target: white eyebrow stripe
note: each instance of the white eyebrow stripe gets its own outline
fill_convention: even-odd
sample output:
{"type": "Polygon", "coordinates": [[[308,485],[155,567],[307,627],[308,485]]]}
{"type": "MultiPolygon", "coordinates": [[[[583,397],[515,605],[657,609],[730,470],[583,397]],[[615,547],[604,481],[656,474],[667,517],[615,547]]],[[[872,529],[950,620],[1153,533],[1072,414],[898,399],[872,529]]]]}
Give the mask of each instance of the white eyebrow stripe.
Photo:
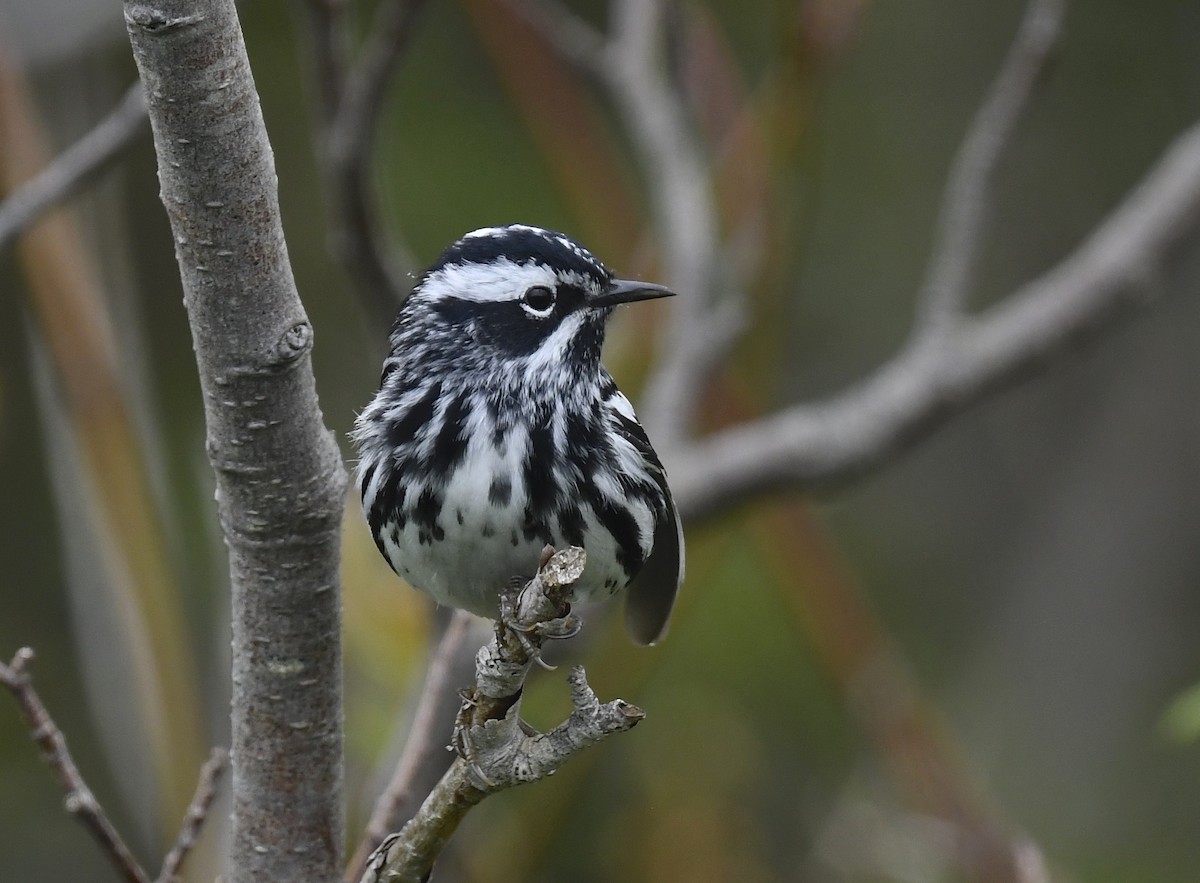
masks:
{"type": "Polygon", "coordinates": [[[550,268],[536,263],[516,264],[505,257],[486,263],[448,264],[429,276],[421,287],[421,296],[434,301],[452,298],[482,303],[491,302],[517,301],[528,288],[539,285],[555,288],[561,281],[550,268]]]}
{"type": "Polygon", "coordinates": [[[543,264],[532,262],[520,264],[502,257],[486,263],[458,263],[448,264],[428,276],[421,287],[421,297],[434,301],[452,298],[480,303],[494,303],[519,300],[529,288],[540,285],[556,290],[562,284],[578,288],[585,292],[594,292],[597,283],[588,276],[574,271],[555,271],[543,264]]]}

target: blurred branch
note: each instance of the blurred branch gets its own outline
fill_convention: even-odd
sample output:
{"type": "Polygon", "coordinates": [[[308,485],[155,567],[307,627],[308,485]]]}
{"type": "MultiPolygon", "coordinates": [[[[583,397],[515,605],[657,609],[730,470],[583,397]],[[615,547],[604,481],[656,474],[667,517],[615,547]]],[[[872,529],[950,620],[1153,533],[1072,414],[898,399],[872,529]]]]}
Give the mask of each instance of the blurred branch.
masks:
{"type": "Polygon", "coordinates": [[[551,47],[584,74],[600,81],[604,77],[606,43],[607,39],[602,33],[562,4],[553,0],[502,0],[508,7],[533,25],[551,47]]]}
{"type": "Polygon", "coordinates": [[[641,165],[654,208],[657,229],[662,240],[667,284],[685,296],[672,299],[663,350],[645,393],[641,415],[657,444],[670,448],[693,436],[700,395],[745,326],[744,304],[726,270],[711,169],[691,122],[682,91],[672,80],[664,56],[664,5],[658,0],[614,0],[610,5],[611,33],[606,37],[554,0],[506,0],[510,6],[535,26],[553,49],[607,88],[624,120],[641,165]]]}
{"type": "Polygon", "coordinates": [[[373,322],[388,327],[407,288],[398,260],[384,233],[370,178],[371,156],[387,88],[402,57],[426,0],[385,0],[376,7],[367,37],[356,58],[352,59],[350,41],[344,38],[346,6],[341,0],[307,0],[304,6],[308,13],[321,99],[321,154],[330,206],[330,247],[333,255],[354,282],[373,322]]]}
{"type": "Polygon", "coordinates": [[[674,494],[684,516],[693,519],[716,514],[764,492],[790,487],[817,487],[846,480],[875,467],[987,395],[1013,381],[1141,299],[1147,269],[1158,267],[1184,238],[1195,232],[1200,195],[1200,133],[1184,133],[1160,163],[1073,255],[975,320],[961,315],[979,250],[993,171],[1061,29],[1065,0],[1031,0],[1009,54],[958,153],[945,193],[928,276],[919,297],[917,324],[909,345],[862,383],[823,403],[798,405],[695,441],[692,436],[694,412],[705,384],[736,338],[744,318],[740,297],[716,300],[716,288],[737,288],[722,276],[721,248],[708,167],[688,122],[681,92],[665,73],[662,57],[662,4],[656,0],[612,0],[612,35],[604,37],[553,0],[508,0],[539,28],[552,47],[607,84],[620,109],[646,172],[666,253],[668,281],[687,296],[677,299],[663,362],[651,381],[646,412],[671,475],[674,494]]]}
{"type": "Polygon", "coordinates": [[[317,89],[319,122],[322,127],[328,127],[337,112],[346,75],[350,23],[347,19],[350,6],[349,0],[302,0],[302,6],[305,11],[312,41],[312,57],[315,70],[315,85],[317,89]]]}
{"type": "Polygon", "coordinates": [[[0,663],[0,681],[12,694],[18,703],[27,728],[66,792],[65,805],[67,811],[78,818],[100,845],[121,878],[131,883],[150,883],[150,879],[143,870],[108,818],[103,809],[84,781],[68,750],[65,738],[49,714],[33,686],[27,667],[34,658],[34,652],[28,647],[19,650],[8,665],[0,663]]]}
{"type": "Polygon", "coordinates": [[[629,730],[645,716],[641,710],[620,700],[602,704],[588,685],[582,667],[574,667],[569,677],[574,711],[563,724],[544,734],[529,734],[519,715],[524,683],[546,639],[572,636],[579,630],[578,620],[571,614],[568,602],[572,586],[582,573],[586,557],[582,549],[572,548],[544,557],[538,573],[514,598],[508,594],[501,600],[504,613],[491,641],[476,655],[476,685],[465,694],[455,738],[459,756],[403,830],[386,838],[368,861],[360,883],[416,883],[427,879],[437,858],[466,814],[488,795],[512,786],[544,779],[575,754],[617,732],[629,730]]]}
{"type": "Polygon", "coordinates": [[[710,165],[694,130],[682,92],[667,69],[663,25],[666,5],[657,0],[614,0],[610,6],[611,34],[603,56],[602,76],[625,122],[637,152],[654,208],[657,231],[663,245],[666,282],[685,296],[672,299],[663,350],[644,396],[643,418],[657,443],[669,448],[693,436],[700,396],[743,327],[740,303],[731,298],[718,299],[717,290],[727,290],[719,221],[710,165]]]}
{"type": "Polygon", "coordinates": [[[769,582],[778,588],[780,614],[791,615],[840,693],[845,707],[863,734],[873,743],[874,753],[910,806],[945,823],[952,836],[952,859],[960,874],[954,878],[991,883],[1031,883],[1038,879],[1025,871],[1022,856],[1037,856],[1037,846],[1028,837],[1014,832],[973,777],[951,727],[911,673],[909,665],[888,634],[852,568],[841,555],[835,541],[805,503],[793,500],[781,506],[759,507],[753,518],[767,539],[766,556],[781,577],[769,582]]]}
{"type": "Polygon", "coordinates": [[[365,43],[356,62],[349,68],[336,110],[325,136],[325,155],[335,219],[331,233],[334,254],[355,281],[368,306],[384,328],[388,327],[407,287],[383,233],[370,179],[370,159],[386,89],[408,43],[418,13],[424,8],[425,0],[384,0],[377,9],[365,43]]]}
{"type": "Polygon", "coordinates": [[[346,475],[337,443],[323,423],[311,368],[312,329],[296,290],[280,221],[276,172],[233,0],[126,0],[125,17],[133,52],[148,97],[163,203],[171,224],[205,408],[208,456],[215,473],[218,511],[230,557],[233,626],[232,685],[233,837],[229,878],[234,883],[262,880],[335,880],[342,867],[343,823],[340,543],[346,475]]]}
{"type": "Polygon", "coordinates": [[[116,107],[89,132],[55,159],[53,163],[12,192],[0,205],[0,251],[45,211],[71,195],[91,179],[109,167],[134,141],[145,129],[147,120],[146,106],[141,84],[138,80],[128,90],[116,107]]]}
{"type": "Polygon", "coordinates": [[[1000,156],[1006,148],[1038,78],[1061,33],[1066,7],[1066,0],[1031,0],[1003,65],[956,155],[943,196],[928,275],[920,293],[915,334],[946,334],[961,315],[971,288],[989,208],[989,189],[1000,156]]]}
{"type": "Polygon", "coordinates": [[[864,382],[824,404],[794,406],[774,415],[734,427],[665,454],[675,497],[684,518],[697,519],[724,511],[759,493],[790,487],[816,487],[846,480],[877,466],[983,398],[1045,363],[1069,346],[1096,333],[1123,310],[1143,302],[1154,272],[1200,228],[1200,123],[1181,134],[1145,178],[1093,232],[1073,254],[974,320],[962,320],[942,340],[918,339],[864,382]]]}
{"type": "MultiPolygon", "coordinates": [[[[14,250],[27,283],[23,289],[60,386],[39,391],[40,406],[51,415],[60,396],[67,416],[55,433],[62,450],[78,450],[80,471],[72,483],[73,467],[50,469],[64,535],[73,546],[85,542],[80,538],[95,530],[107,554],[89,562],[88,588],[73,583],[88,605],[106,605],[116,613],[116,632],[97,644],[103,659],[91,654],[87,663],[107,667],[116,659],[126,660],[138,676],[118,707],[132,716],[121,742],[143,746],[151,755],[161,806],[148,808],[150,814],[183,812],[192,791],[191,770],[203,761],[198,695],[190,635],[185,624],[160,511],[146,464],[145,444],[136,427],[134,400],[120,370],[121,344],[106,303],[101,272],[73,211],[62,205],[23,230],[14,250]],[[91,497],[97,505],[80,505],[91,497]]],[[[0,54],[0,189],[15,193],[55,163],[49,142],[24,73],[0,54]]],[[[134,89],[121,104],[128,109],[134,89]]]]}
{"type": "Polygon", "coordinates": [[[176,883],[184,863],[196,842],[216,795],[216,786],[228,763],[228,752],[220,748],[213,748],[209,758],[201,768],[195,794],[188,808],[181,828],[174,844],[165,857],[156,883],[176,883]]]}
{"type": "Polygon", "coordinates": [[[473,616],[463,611],[455,610],[429,662],[425,680],[403,751],[388,784],[377,800],[366,829],[349,863],[345,879],[349,883],[360,879],[370,856],[391,832],[405,822],[445,772],[450,763],[445,732],[439,729],[454,718],[454,711],[458,706],[455,675],[469,648],[466,640],[472,631],[473,616]]]}

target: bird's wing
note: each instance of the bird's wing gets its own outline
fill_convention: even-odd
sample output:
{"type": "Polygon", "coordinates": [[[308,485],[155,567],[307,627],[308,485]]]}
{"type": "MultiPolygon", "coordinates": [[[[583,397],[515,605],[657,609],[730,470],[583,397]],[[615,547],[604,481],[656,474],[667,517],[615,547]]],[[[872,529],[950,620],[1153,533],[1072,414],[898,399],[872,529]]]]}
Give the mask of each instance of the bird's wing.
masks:
{"type": "Polygon", "coordinates": [[[668,485],[665,471],[645,432],[624,395],[617,390],[612,409],[616,429],[639,451],[650,475],[663,493],[664,505],[659,512],[654,528],[653,549],[628,587],[625,612],[627,630],[634,641],[644,645],[654,644],[665,635],[673,605],[684,576],[684,541],[679,516],[668,485]]]}

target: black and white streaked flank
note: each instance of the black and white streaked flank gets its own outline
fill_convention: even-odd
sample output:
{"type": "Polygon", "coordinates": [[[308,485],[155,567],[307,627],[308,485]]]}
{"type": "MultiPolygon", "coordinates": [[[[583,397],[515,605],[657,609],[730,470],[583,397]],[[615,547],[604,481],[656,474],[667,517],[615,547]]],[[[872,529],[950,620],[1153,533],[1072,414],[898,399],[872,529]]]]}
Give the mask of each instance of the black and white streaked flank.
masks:
{"type": "Polygon", "coordinates": [[[647,645],[663,636],[683,572],[683,540],[664,470],[630,404],[599,360],[607,319],[616,305],[673,294],[662,286],[619,280],[585,248],[563,234],[521,224],[476,230],[452,244],[423,275],[395,318],[378,393],[359,417],[354,438],[360,453],[357,478],[368,523],[381,553],[400,577],[441,603],[495,619],[499,612],[499,593],[513,577],[532,577],[544,544],[584,546],[588,564],[574,591],[577,601],[597,601],[628,587],[626,622],[632,638],[647,645]]]}

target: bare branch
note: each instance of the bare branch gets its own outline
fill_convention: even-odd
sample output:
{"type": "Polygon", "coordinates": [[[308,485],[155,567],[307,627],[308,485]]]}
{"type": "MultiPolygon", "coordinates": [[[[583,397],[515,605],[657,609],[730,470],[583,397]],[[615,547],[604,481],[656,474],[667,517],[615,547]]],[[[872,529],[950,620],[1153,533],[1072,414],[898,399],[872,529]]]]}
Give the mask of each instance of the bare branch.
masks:
{"type": "Polygon", "coordinates": [[[354,280],[373,318],[386,327],[407,289],[400,263],[381,226],[370,175],[372,151],[387,87],[409,41],[417,17],[426,0],[385,0],[378,6],[365,44],[353,65],[346,60],[346,41],[339,39],[340,9],[331,8],[328,0],[309,0],[308,7],[320,78],[324,127],[324,162],[331,206],[330,238],[333,254],[354,280]]]}
{"type": "Polygon", "coordinates": [[[545,558],[543,565],[514,601],[506,595],[504,614],[491,641],[476,656],[476,686],[466,693],[456,737],[460,755],[402,832],[387,837],[368,861],[361,883],[414,883],[427,879],[436,859],[467,812],[492,792],[546,777],[576,753],[614,733],[632,729],[645,715],[640,709],[620,700],[602,704],[587,684],[582,667],[573,669],[569,678],[574,710],[567,720],[548,733],[530,735],[518,716],[524,682],[546,639],[573,635],[580,626],[566,603],[573,585],[582,573],[586,557],[582,549],[572,548],[545,558]]]}
{"type": "Polygon", "coordinates": [[[185,861],[196,842],[216,794],[216,786],[228,763],[228,753],[223,749],[214,747],[209,758],[201,768],[195,794],[188,808],[179,834],[165,858],[156,883],[176,883],[185,861]]]}
{"type": "Polygon", "coordinates": [[[53,770],[66,793],[65,804],[67,811],[78,818],[100,845],[120,877],[129,883],[150,883],[149,879],[106,815],[103,809],[84,781],[68,750],[64,736],[51,717],[33,686],[27,668],[34,658],[34,652],[28,647],[19,650],[9,665],[0,664],[0,681],[12,694],[18,703],[25,723],[45,760],[53,770]]]}
{"type": "Polygon", "coordinates": [[[578,69],[607,88],[623,118],[642,167],[664,253],[666,281],[682,295],[669,302],[670,318],[665,324],[665,341],[638,412],[658,443],[666,447],[686,441],[693,436],[697,408],[704,389],[746,326],[747,314],[740,285],[734,279],[719,234],[719,221],[710,165],[691,121],[681,90],[669,75],[664,55],[664,4],[659,0],[615,0],[610,6],[611,32],[607,37],[555,0],[506,0],[509,6],[535,26],[547,44],[578,69]]]}
{"type": "Polygon", "coordinates": [[[328,127],[337,113],[345,80],[349,44],[350,40],[347,14],[350,8],[348,0],[301,0],[310,32],[315,85],[317,91],[319,122],[321,127],[328,127]]]}
{"type": "Polygon", "coordinates": [[[453,719],[458,703],[454,675],[460,668],[460,660],[466,660],[467,638],[472,632],[473,616],[464,612],[455,610],[430,661],[422,690],[403,751],[391,779],[377,800],[366,829],[349,863],[345,879],[350,883],[362,877],[367,860],[388,835],[407,820],[423,795],[427,794],[445,771],[450,759],[446,751],[446,733],[437,729],[453,719]],[[427,783],[425,774],[432,769],[434,773],[427,783]]]}
{"type": "Polygon", "coordinates": [[[381,108],[390,80],[410,40],[417,15],[423,10],[427,0],[388,0],[377,8],[364,46],[357,61],[348,72],[340,101],[333,137],[336,142],[344,142],[343,150],[364,154],[370,149],[371,134],[377,126],[381,108]]]}
{"type": "Polygon", "coordinates": [[[215,472],[218,511],[229,554],[232,592],[232,725],[233,811],[230,883],[264,880],[335,880],[342,869],[343,827],[340,546],[346,475],[337,443],[322,421],[311,367],[312,329],[297,292],[282,231],[275,168],[233,0],[126,0],[124,12],[133,52],[148,97],[163,202],[171,224],[205,408],[208,456],[215,472]]]}
{"type": "Polygon", "coordinates": [[[591,78],[601,79],[604,75],[606,40],[605,36],[572,11],[554,0],[502,0],[506,5],[533,26],[547,43],[562,57],[573,64],[579,72],[591,78]]]}
{"type": "Polygon", "coordinates": [[[1060,36],[1067,0],[1030,0],[1017,34],[1004,63],[956,155],[943,197],[928,274],[920,295],[915,334],[945,334],[961,314],[970,290],[989,208],[989,190],[999,158],[1007,146],[1037,79],[1060,36]]]}
{"type": "Polygon", "coordinates": [[[114,109],[89,132],[57,158],[54,162],[9,195],[0,205],[0,251],[45,211],[70,196],[90,180],[108,168],[147,128],[147,112],[141,81],[134,83],[114,109]]]}
{"type": "Polygon", "coordinates": [[[709,166],[692,129],[680,92],[670,81],[663,56],[663,4],[657,0],[615,0],[611,8],[612,34],[604,55],[603,76],[623,118],[641,162],[654,207],[657,229],[663,241],[666,281],[682,295],[672,299],[663,355],[645,393],[642,417],[658,443],[669,447],[691,437],[700,394],[734,338],[724,332],[739,323],[726,309],[718,308],[716,293],[722,281],[722,251],[717,210],[709,166]]]}
{"type": "Polygon", "coordinates": [[[771,416],[726,430],[688,446],[663,453],[677,503],[684,518],[697,519],[731,508],[754,494],[786,488],[824,486],[859,475],[924,436],[962,410],[1042,364],[1054,353],[1097,332],[1122,310],[1147,300],[1149,281],[1180,246],[1200,233],[1200,127],[1198,123],[1178,137],[1144,179],[1070,257],[973,321],[965,323],[941,342],[915,343],[861,384],[823,404],[795,406],[771,416]]]}

